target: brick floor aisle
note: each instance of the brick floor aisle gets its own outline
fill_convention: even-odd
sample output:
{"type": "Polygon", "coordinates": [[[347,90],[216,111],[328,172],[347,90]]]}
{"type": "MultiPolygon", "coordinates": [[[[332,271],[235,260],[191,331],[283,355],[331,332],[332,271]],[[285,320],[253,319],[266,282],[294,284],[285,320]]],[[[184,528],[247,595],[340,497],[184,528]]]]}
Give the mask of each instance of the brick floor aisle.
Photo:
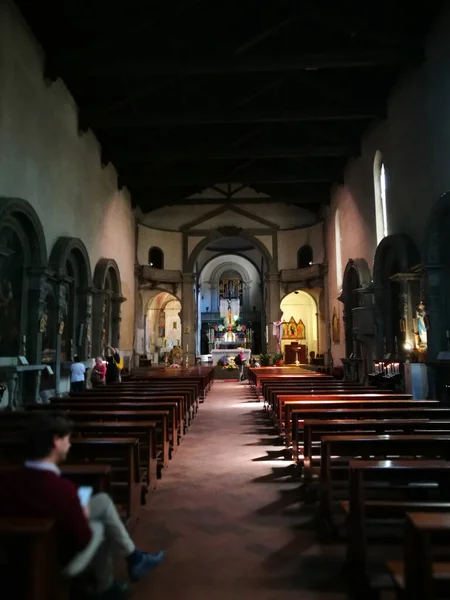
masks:
{"type": "Polygon", "coordinates": [[[152,551],[162,548],[168,553],[165,563],[145,580],[134,586],[133,599],[190,600],[279,600],[341,599],[347,596],[335,592],[341,585],[338,576],[339,563],[334,555],[343,551],[329,546],[325,557],[312,528],[304,523],[312,518],[296,501],[295,486],[287,475],[286,467],[291,463],[279,459],[281,448],[262,410],[262,404],[255,402],[249,385],[232,382],[216,382],[168,469],[164,474],[157,491],[143,513],[134,535],[138,546],[152,551]]]}

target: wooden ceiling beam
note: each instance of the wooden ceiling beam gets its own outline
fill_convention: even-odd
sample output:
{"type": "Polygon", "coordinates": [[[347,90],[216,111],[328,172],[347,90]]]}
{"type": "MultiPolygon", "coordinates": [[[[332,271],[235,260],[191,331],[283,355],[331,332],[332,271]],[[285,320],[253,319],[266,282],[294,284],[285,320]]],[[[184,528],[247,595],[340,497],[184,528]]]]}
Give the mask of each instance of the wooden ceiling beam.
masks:
{"type": "Polygon", "coordinates": [[[144,78],[164,75],[169,76],[188,76],[280,72],[289,72],[326,69],[330,70],[354,68],[362,68],[397,65],[408,61],[411,57],[410,53],[398,49],[386,51],[357,51],[344,53],[340,51],[324,54],[305,54],[297,56],[289,55],[274,58],[273,56],[259,57],[248,57],[239,56],[226,60],[215,57],[211,59],[198,59],[187,62],[178,61],[156,62],[150,60],[121,62],[112,60],[108,63],[98,64],[90,70],[84,65],[81,75],[85,78],[90,76],[97,78],[116,78],[126,71],[128,78],[144,78]]]}
{"type": "Polygon", "coordinates": [[[175,148],[172,152],[166,152],[162,150],[135,152],[137,151],[127,152],[118,155],[119,164],[161,161],[186,161],[191,162],[195,161],[238,160],[293,158],[310,158],[345,157],[358,153],[358,148],[350,146],[289,146],[285,147],[267,146],[258,146],[249,148],[216,149],[212,147],[180,151],[175,148]]]}
{"type": "Polygon", "coordinates": [[[158,113],[154,114],[130,115],[126,117],[120,117],[110,118],[99,112],[97,116],[91,115],[90,119],[92,128],[104,127],[109,129],[132,128],[151,128],[199,125],[221,125],[259,123],[289,123],[337,121],[353,121],[362,120],[369,121],[383,113],[381,109],[351,108],[344,109],[333,107],[328,108],[308,109],[295,111],[289,110],[270,110],[266,111],[248,110],[208,112],[194,112],[183,114],[158,113]]]}

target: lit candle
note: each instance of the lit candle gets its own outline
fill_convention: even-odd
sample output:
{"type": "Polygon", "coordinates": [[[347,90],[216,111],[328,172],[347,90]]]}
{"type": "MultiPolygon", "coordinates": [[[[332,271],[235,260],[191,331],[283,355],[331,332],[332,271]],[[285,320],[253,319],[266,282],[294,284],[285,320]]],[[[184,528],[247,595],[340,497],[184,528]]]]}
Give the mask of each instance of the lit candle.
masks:
{"type": "Polygon", "coordinates": [[[449,331],[448,329],[446,332],[446,337],[448,340],[450,336],[449,331]]]}

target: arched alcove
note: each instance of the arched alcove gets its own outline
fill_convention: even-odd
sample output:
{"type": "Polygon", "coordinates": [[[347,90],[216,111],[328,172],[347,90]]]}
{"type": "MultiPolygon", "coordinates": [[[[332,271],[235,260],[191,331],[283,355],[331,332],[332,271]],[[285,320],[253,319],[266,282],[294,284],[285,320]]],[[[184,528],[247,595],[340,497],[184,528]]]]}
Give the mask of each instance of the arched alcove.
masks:
{"type": "Polygon", "coordinates": [[[218,332],[214,328],[222,323],[223,316],[229,300],[234,317],[238,306],[240,323],[248,328],[248,335],[246,339],[247,347],[256,352],[256,348],[260,349],[261,307],[261,279],[260,272],[252,260],[242,255],[227,252],[222,254],[218,254],[205,262],[198,275],[198,283],[197,318],[200,325],[197,331],[197,347],[202,355],[208,354],[214,342],[221,343],[218,332]]]}
{"type": "Polygon", "coordinates": [[[181,317],[180,319],[181,307],[181,302],[177,297],[165,291],[161,291],[148,302],[146,313],[146,347],[150,353],[158,353],[161,358],[174,347],[181,345],[182,334],[181,317]]]}
{"type": "Polygon", "coordinates": [[[99,260],[95,268],[93,280],[94,286],[93,337],[92,342],[92,346],[94,354],[101,354],[104,350],[105,346],[120,347],[120,341],[121,304],[126,300],[122,295],[122,290],[120,272],[117,263],[112,259],[103,258],[99,260]]]}
{"type": "MultiPolygon", "coordinates": [[[[48,313],[48,327],[61,335],[59,350],[59,359],[63,362],[71,361],[76,354],[83,360],[88,358],[89,353],[88,342],[88,334],[91,324],[92,288],[92,275],[89,256],[84,244],[79,238],[59,237],[52,250],[49,263],[56,273],[55,289],[57,310],[54,316],[58,319],[56,324],[50,323],[50,313],[48,313]]],[[[50,349],[43,348],[43,353],[50,353],[50,349]]],[[[46,342],[51,343],[49,336],[45,336],[46,342]]]]}
{"type": "Polygon", "coordinates": [[[313,251],[311,245],[304,245],[298,249],[297,254],[297,268],[307,268],[312,264],[313,260],[313,251]]]}
{"type": "Polygon", "coordinates": [[[148,262],[151,267],[158,269],[164,269],[164,254],[162,250],[158,247],[150,247],[148,254],[148,262]]]}
{"type": "Polygon", "coordinates": [[[355,344],[354,333],[354,309],[360,306],[359,290],[364,287],[368,287],[371,283],[371,277],[369,268],[367,262],[363,259],[350,259],[347,264],[344,272],[342,293],[340,299],[344,305],[344,320],[345,342],[346,358],[350,357],[353,353],[357,357],[359,357],[358,344],[355,344]]]}
{"type": "Polygon", "coordinates": [[[0,357],[15,357],[25,353],[30,363],[40,362],[41,357],[38,318],[41,306],[41,290],[46,278],[47,256],[44,232],[36,212],[29,203],[22,199],[2,197],[0,201],[0,357]]]}
{"type": "Polygon", "coordinates": [[[297,352],[298,360],[302,363],[307,364],[309,353],[313,351],[317,356],[318,350],[318,312],[317,303],[313,296],[303,290],[297,290],[283,297],[280,304],[282,328],[281,343],[281,350],[285,355],[286,364],[291,364],[296,360],[294,355],[290,350],[290,346],[295,347],[296,343],[301,349],[297,352]],[[292,361],[288,358],[292,355],[292,361]]]}
{"type": "Polygon", "coordinates": [[[377,248],[374,260],[373,274],[376,302],[378,310],[379,352],[381,356],[387,352],[395,355],[404,351],[406,336],[406,326],[408,311],[408,293],[406,281],[402,274],[407,274],[412,268],[420,263],[420,255],[414,242],[407,234],[393,234],[384,238],[377,248]]]}

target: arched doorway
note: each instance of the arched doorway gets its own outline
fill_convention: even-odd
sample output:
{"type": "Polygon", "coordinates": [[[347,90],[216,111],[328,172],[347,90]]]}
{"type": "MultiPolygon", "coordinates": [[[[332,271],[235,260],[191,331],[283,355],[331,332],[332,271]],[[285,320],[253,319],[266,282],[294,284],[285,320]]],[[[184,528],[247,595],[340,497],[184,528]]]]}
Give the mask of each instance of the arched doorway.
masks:
{"type": "Polygon", "coordinates": [[[274,345],[274,338],[271,327],[265,327],[270,323],[277,322],[279,318],[279,276],[277,259],[273,257],[267,246],[259,239],[250,233],[238,227],[219,227],[195,245],[184,263],[182,294],[183,347],[195,348],[198,344],[198,314],[197,310],[198,278],[204,265],[213,257],[223,255],[227,253],[240,253],[246,257],[247,253],[258,266],[261,278],[261,286],[259,292],[259,296],[261,304],[261,319],[259,330],[255,330],[255,339],[259,335],[261,351],[274,345]],[[241,250],[241,246],[245,246],[245,250],[241,250]]]}
{"type": "MultiPolygon", "coordinates": [[[[229,346],[244,347],[255,353],[261,352],[261,314],[263,309],[261,294],[261,274],[255,263],[243,254],[224,252],[213,257],[206,261],[200,269],[198,277],[197,320],[199,324],[197,342],[197,347],[201,355],[209,355],[213,348],[221,346],[226,342],[229,346]],[[231,332],[228,327],[228,308],[232,316],[231,332]],[[227,330],[222,329],[226,324],[227,330]]],[[[214,245],[213,248],[219,251],[222,246],[214,245]]]]}
{"type": "Polygon", "coordinates": [[[181,347],[182,334],[181,317],[180,319],[181,307],[181,301],[173,295],[167,292],[162,291],[153,296],[148,303],[146,314],[146,325],[144,345],[146,352],[152,355],[158,354],[158,360],[162,360],[174,347],[181,347]]]}
{"type": "Polygon", "coordinates": [[[318,345],[318,312],[316,300],[308,293],[302,290],[297,290],[284,297],[280,304],[280,308],[282,313],[281,320],[281,340],[280,342],[281,350],[284,354],[285,364],[294,364],[297,360],[302,364],[307,364],[309,361],[309,356],[312,351],[316,356],[319,350],[318,345]]]}

